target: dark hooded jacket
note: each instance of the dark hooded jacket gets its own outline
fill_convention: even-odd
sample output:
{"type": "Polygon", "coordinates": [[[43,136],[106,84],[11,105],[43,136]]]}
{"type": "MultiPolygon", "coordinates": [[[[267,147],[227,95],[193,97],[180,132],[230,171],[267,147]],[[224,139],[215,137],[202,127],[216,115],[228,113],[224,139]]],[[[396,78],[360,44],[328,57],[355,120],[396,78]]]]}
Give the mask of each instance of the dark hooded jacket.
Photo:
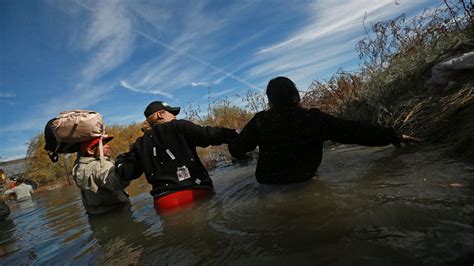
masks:
{"type": "MultiPolygon", "coordinates": [[[[136,162],[134,168],[137,169],[141,168],[145,174],[147,180],[153,187],[151,194],[154,196],[164,192],[192,187],[198,185],[212,187],[212,182],[207,171],[200,160],[196,151],[196,147],[206,147],[210,145],[218,145],[231,142],[238,135],[234,129],[214,127],[203,127],[185,120],[174,120],[170,122],[162,124],[157,124],[151,129],[145,132],[143,136],[137,139],[132,148],[129,155],[133,157],[138,163],[138,168],[136,162]],[[190,177],[185,179],[180,180],[178,172],[185,167],[189,173],[190,177]]],[[[138,177],[141,173],[135,173],[132,175],[128,174],[134,178],[138,177]]],[[[121,174],[122,178],[127,174],[121,174]]],[[[119,165],[119,169],[123,168],[119,165]]]]}
{"type": "Polygon", "coordinates": [[[368,146],[383,146],[391,144],[400,145],[400,136],[394,129],[365,124],[360,122],[338,119],[317,109],[305,109],[295,106],[283,109],[272,109],[258,113],[252,118],[239,135],[229,146],[230,153],[237,158],[259,146],[259,155],[256,172],[257,182],[264,184],[282,184],[308,180],[314,176],[321,162],[322,156],[323,142],[329,140],[345,144],[356,144],[368,146]]]}

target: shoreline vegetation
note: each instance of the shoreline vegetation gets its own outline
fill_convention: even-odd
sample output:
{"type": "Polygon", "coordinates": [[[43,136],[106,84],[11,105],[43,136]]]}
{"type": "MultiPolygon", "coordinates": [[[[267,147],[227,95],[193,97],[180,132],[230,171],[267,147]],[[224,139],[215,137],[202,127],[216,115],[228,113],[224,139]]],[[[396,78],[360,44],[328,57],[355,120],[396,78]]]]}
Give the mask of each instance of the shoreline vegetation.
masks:
{"type": "MultiPolygon", "coordinates": [[[[472,2],[464,0],[446,1],[434,10],[426,10],[418,16],[408,19],[403,15],[390,20],[378,22],[370,26],[364,25],[367,35],[356,46],[361,62],[360,69],[356,72],[348,72],[341,69],[327,81],[315,80],[306,91],[300,91],[303,107],[310,108],[315,107],[344,119],[354,119],[396,128],[401,132],[424,139],[426,143],[451,147],[448,156],[455,156],[468,163],[474,163],[474,72],[472,63],[466,67],[443,68],[449,60],[471,54],[474,50],[474,9],[472,2]]],[[[200,108],[190,104],[183,109],[185,118],[201,125],[222,126],[233,128],[242,128],[255,113],[267,108],[265,93],[256,93],[249,90],[245,96],[236,95],[245,103],[245,107],[234,106],[226,97],[209,104],[207,115],[202,118],[200,108]]],[[[28,145],[26,169],[25,177],[38,183],[41,191],[73,183],[70,171],[76,158],[76,154],[62,155],[57,163],[52,163],[44,149],[44,135],[41,133],[32,138],[28,145]]],[[[127,151],[136,138],[142,135],[140,122],[128,125],[116,125],[108,127],[108,133],[115,137],[112,145],[114,158],[120,153],[127,151]]],[[[213,168],[221,161],[232,160],[225,145],[197,150],[199,155],[206,167],[213,168]]]]}

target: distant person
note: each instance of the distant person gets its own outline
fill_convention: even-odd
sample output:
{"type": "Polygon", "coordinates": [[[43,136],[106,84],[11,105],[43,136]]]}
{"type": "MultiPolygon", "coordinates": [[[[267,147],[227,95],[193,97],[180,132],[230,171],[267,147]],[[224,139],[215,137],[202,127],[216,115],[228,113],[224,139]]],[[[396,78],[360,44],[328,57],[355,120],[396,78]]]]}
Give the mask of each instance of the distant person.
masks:
{"type": "Polygon", "coordinates": [[[25,184],[32,186],[32,187],[34,191],[37,187],[37,183],[36,183],[33,181],[29,179],[24,178],[24,180],[23,180],[25,184]]]}
{"type": "Polygon", "coordinates": [[[124,189],[131,182],[122,180],[116,175],[114,163],[109,157],[111,154],[111,149],[108,143],[114,137],[107,137],[103,139],[103,153],[106,158],[101,163],[99,147],[100,138],[95,138],[89,141],[82,142],[80,147],[81,151],[73,169],[73,177],[77,186],[81,189],[81,193],[82,201],[87,213],[93,215],[106,213],[115,209],[126,207],[130,207],[130,200],[124,189]]]}
{"type": "Polygon", "coordinates": [[[16,200],[18,201],[22,201],[26,200],[31,199],[31,195],[33,194],[33,187],[30,185],[26,184],[23,178],[18,178],[16,181],[16,186],[12,188],[5,191],[4,194],[13,194],[16,196],[16,200]]]}
{"type": "MultiPolygon", "coordinates": [[[[131,149],[129,155],[136,159],[138,171],[144,171],[147,180],[152,186],[151,194],[155,199],[155,207],[157,211],[181,202],[201,197],[213,189],[213,183],[207,171],[197,154],[196,147],[206,147],[210,145],[219,145],[230,142],[238,135],[234,129],[216,127],[200,126],[185,120],[176,120],[176,116],[180,111],[180,107],[172,107],[161,101],[154,101],[147,106],[144,112],[148,126],[144,128],[144,135],[136,140],[131,149]]],[[[136,179],[142,172],[131,176],[136,179]]],[[[120,170],[121,165],[119,159],[117,166],[120,170]]]]}
{"type": "Polygon", "coordinates": [[[323,142],[329,140],[346,144],[357,144],[367,146],[383,146],[391,144],[398,146],[402,143],[417,143],[421,140],[408,136],[400,134],[392,128],[388,128],[374,125],[368,125],[358,121],[342,120],[325,113],[316,108],[306,109],[300,107],[300,96],[294,83],[286,77],[278,77],[271,80],[268,84],[266,92],[271,109],[257,113],[247,124],[236,139],[228,146],[231,154],[237,158],[241,157],[246,153],[259,147],[259,154],[255,176],[260,184],[284,184],[304,181],[310,179],[315,175],[322,158],[323,142]]]}
{"type": "Polygon", "coordinates": [[[6,182],[7,177],[3,169],[0,169],[0,183],[3,184],[6,182]]]}

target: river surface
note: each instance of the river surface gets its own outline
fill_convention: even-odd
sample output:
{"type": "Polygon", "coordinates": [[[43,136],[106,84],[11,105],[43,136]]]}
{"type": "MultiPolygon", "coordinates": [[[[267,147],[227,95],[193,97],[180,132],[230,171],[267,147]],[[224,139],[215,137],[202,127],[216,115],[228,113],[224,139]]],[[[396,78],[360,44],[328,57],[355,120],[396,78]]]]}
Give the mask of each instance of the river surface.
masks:
{"type": "Polygon", "coordinates": [[[132,211],[111,214],[97,219],[89,219],[83,209],[78,190],[73,186],[35,195],[33,202],[9,202],[12,213],[0,228],[0,265],[37,264],[93,264],[122,265],[127,264],[192,265],[196,264],[217,265],[441,265],[474,265],[474,169],[461,162],[445,157],[440,149],[425,147],[387,148],[346,147],[326,152],[317,177],[310,181],[298,184],[282,186],[259,185],[254,178],[255,164],[222,168],[212,172],[216,192],[214,196],[177,212],[158,215],[154,212],[148,184],[143,179],[135,180],[128,189],[131,195],[132,211]]]}

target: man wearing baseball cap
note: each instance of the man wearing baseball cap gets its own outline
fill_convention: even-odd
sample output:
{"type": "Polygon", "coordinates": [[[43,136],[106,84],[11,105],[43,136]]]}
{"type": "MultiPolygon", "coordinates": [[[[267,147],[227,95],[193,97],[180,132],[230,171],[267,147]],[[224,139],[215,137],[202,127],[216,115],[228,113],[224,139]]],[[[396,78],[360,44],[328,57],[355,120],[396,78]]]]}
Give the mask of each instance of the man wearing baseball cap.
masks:
{"type": "MultiPolygon", "coordinates": [[[[135,169],[140,169],[144,172],[148,182],[153,186],[151,193],[155,200],[155,210],[160,211],[163,195],[184,190],[194,190],[191,197],[195,198],[203,190],[212,191],[213,185],[209,175],[197,154],[196,147],[206,147],[210,145],[218,145],[230,143],[238,135],[234,129],[218,127],[200,126],[185,120],[177,120],[176,115],[180,112],[180,107],[172,107],[162,101],[154,101],[147,106],[144,112],[148,126],[144,130],[144,135],[136,140],[129,153],[141,165],[135,169]]],[[[135,173],[131,179],[138,177],[140,173],[135,173]]],[[[180,200],[175,198],[173,200],[180,200]]]]}
{"type": "Polygon", "coordinates": [[[95,138],[81,143],[80,150],[80,155],[77,160],[73,169],[73,177],[76,184],[81,190],[82,201],[87,213],[93,215],[106,213],[121,207],[130,207],[130,202],[128,196],[123,189],[131,182],[121,180],[116,173],[114,163],[109,157],[111,154],[111,149],[108,143],[114,138],[111,136],[104,136],[95,138]],[[105,156],[105,160],[101,160],[101,154],[100,150],[101,138],[103,146],[103,156],[105,156]]]}
{"type": "Polygon", "coordinates": [[[178,115],[180,111],[180,107],[172,107],[168,105],[168,103],[161,101],[153,101],[155,102],[151,102],[146,108],[144,112],[145,117],[147,117],[147,118],[154,113],[158,111],[165,110],[176,116],[178,115]]]}

